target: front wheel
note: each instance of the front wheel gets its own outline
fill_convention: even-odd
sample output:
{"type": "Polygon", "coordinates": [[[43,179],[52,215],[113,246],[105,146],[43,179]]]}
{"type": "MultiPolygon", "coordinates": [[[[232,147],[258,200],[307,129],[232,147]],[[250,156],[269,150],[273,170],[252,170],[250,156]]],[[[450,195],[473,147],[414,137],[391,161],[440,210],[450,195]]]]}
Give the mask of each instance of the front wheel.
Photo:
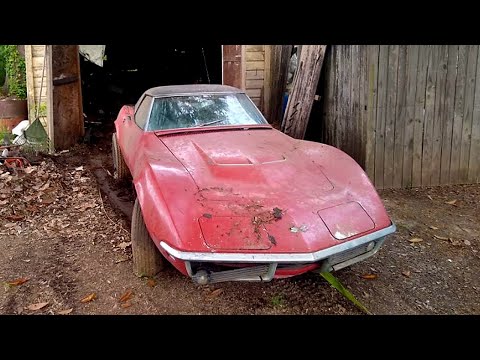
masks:
{"type": "Polygon", "coordinates": [[[164,260],[153,241],[146,228],[142,212],[137,198],[134,203],[132,220],[131,225],[131,236],[133,260],[133,268],[135,275],[140,277],[147,276],[153,276],[163,269],[164,265],[164,260]]]}

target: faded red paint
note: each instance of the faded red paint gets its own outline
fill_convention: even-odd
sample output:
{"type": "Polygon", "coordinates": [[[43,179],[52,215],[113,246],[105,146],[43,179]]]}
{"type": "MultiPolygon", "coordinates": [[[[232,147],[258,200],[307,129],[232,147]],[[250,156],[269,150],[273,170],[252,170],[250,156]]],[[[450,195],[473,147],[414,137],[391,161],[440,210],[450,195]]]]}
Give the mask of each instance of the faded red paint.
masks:
{"type": "MultiPolygon", "coordinates": [[[[336,148],[323,144],[293,139],[268,125],[216,127],[150,132],[143,132],[133,121],[123,120],[129,115],[133,120],[133,107],[124,106],[115,122],[120,148],[130,169],[147,227],[155,243],[165,257],[185,275],[186,271],[182,261],[172,259],[158,244],[161,240],[180,251],[246,253],[302,253],[318,251],[390,226],[391,222],[379,196],[365,173],[353,159],[336,148]],[[274,217],[274,207],[282,210],[281,218],[274,217]],[[303,229],[292,233],[292,228],[303,229]]],[[[276,277],[292,276],[318,267],[314,264],[294,270],[277,270],[276,277]]]]}

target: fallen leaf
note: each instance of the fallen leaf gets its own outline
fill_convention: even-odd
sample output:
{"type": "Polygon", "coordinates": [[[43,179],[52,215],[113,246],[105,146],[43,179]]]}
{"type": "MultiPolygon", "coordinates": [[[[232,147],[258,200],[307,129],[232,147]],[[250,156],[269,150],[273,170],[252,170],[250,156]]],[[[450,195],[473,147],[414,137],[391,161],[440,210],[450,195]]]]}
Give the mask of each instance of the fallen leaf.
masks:
{"type": "Polygon", "coordinates": [[[62,310],[57,312],[57,314],[61,315],[65,315],[70,314],[73,310],[73,308],[69,308],[71,309],[62,310]]]}
{"type": "Polygon", "coordinates": [[[32,311],[36,311],[39,310],[43,308],[49,304],[49,302],[41,302],[43,303],[38,303],[29,305],[25,308],[32,311]]]}
{"type": "Polygon", "coordinates": [[[5,217],[7,220],[14,221],[20,221],[24,219],[26,217],[22,215],[10,215],[5,217]]]}
{"type": "Polygon", "coordinates": [[[20,186],[18,186],[14,188],[13,191],[20,192],[24,191],[22,190],[24,189],[20,186]]]}
{"type": "Polygon", "coordinates": [[[410,243],[418,243],[423,241],[423,239],[419,238],[412,238],[408,240],[410,243]]]}
{"type": "Polygon", "coordinates": [[[2,200],[1,202],[0,200],[0,205],[6,205],[8,202],[8,200],[2,200]]]}
{"type": "Polygon", "coordinates": [[[8,223],[3,226],[7,228],[11,228],[17,225],[16,224],[16,223],[8,223]]]}
{"type": "Polygon", "coordinates": [[[454,204],[458,201],[455,199],[450,201],[444,202],[447,204],[452,205],[456,205],[454,204]]]}
{"type": "Polygon", "coordinates": [[[75,168],[75,171],[83,171],[84,170],[83,166],[78,166],[80,167],[75,168]]]}
{"type": "Polygon", "coordinates": [[[148,286],[152,288],[156,286],[156,281],[153,279],[148,279],[147,284],[148,286]]]}
{"type": "Polygon", "coordinates": [[[210,298],[214,298],[219,296],[223,291],[223,289],[217,289],[213,291],[207,296],[210,298]]]}
{"type": "Polygon", "coordinates": [[[129,300],[130,300],[130,299],[133,294],[132,290],[128,290],[120,297],[119,301],[121,302],[125,302],[129,300]]]}
{"type": "Polygon", "coordinates": [[[29,174],[36,170],[36,168],[32,166],[28,166],[30,167],[26,167],[24,170],[26,174],[29,174]]]}
{"type": "Polygon", "coordinates": [[[97,298],[96,293],[91,293],[91,294],[87,296],[81,300],[79,301],[82,303],[87,303],[97,298]]]}
{"type": "Polygon", "coordinates": [[[280,208],[276,207],[274,208],[273,209],[273,214],[274,218],[278,220],[282,218],[282,210],[280,208]]]}
{"type": "Polygon", "coordinates": [[[428,198],[433,201],[433,198],[429,195],[427,195],[428,198]]]}
{"type": "Polygon", "coordinates": [[[434,235],[434,238],[441,240],[448,240],[448,237],[438,236],[439,235],[434,235]]]}
{"type": "Polygon", "coordinates": [[[464,240],[464,244],[468,246],[472,245],[470,244],[472,243],[468,240],[464,240]]]}
{"type": "Polygon", "coordinates": [[[408,271],[402,271],[402,275],[407,276],[405,277],[410,277],[411,273],[411,272],[407,270],[408,271]]]}
{"type": "Polygon", "coordinates": [[[128,247],[130,247],[132,243],[130,242],[122,242],[117,246],[123,250],[128,247]]]}
{"type": "Polygon", "coordinates": [[[124,302],[126,303],[122,303],[121,306],[123,308],[127,308],[132,306],[132,303],[128,302],[124,302]]]}
{"type": "Polygon", "coordinates": [[[39,188],[38,191],[45,191],[48,187],[49,189],[50,183],[50,181],[47,181],[44,185],[39,188]]]}
{"type": "Polygon", "coordinates": [[[41,198],[41,203],[45,205],[49,205],[53,203],[55,200],[56,199],[51,196],[46,195],[41,198]]]}
{"type": "Polygon", "coordinates": [[[363,277],[361,278],[365,279],[372,280],[377,278],[377,275],[375,274],[366,274],[361,276],[363,277]]]}
{"type": "Polygon", "coordinates": [[[439,228],[435,226],[430,226],[429,228],[433,230],[438,230],[439,228]]]}
{"type": "Polygon", "coordinates": [[[452,238],[447,239],[449,240],[451,244],[455,246],[459,246],[461,243],[460,241],[452,239],[452,238]]]}
{"type": "Polygon", "coordinates": [[[20,278],[18,279],[13,281],[7,282],[8,285],[13,286],[18,286],[23,284],[29,280],[29,278],[20,278]]]}

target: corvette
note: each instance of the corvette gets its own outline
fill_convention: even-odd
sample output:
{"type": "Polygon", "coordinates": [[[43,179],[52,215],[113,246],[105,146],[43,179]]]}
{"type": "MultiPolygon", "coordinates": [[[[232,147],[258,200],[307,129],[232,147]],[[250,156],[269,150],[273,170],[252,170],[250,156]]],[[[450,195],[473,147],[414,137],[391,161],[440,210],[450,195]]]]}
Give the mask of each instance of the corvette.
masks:
{"type": "Polygon", "coordinates": [[[224,85],[183,85],[158,87],[146,90],[135,106],[123,105],[116,120],[112,143],[115,177],[120,180],[132,178],[136,192],[131,229],[134,270],[137,275],[155,276],[167,260],[178,270],[200,284],[228,281],[269,281],[275,278],[290,277],[310,271],[334,271],[364,260],[378,252],[387,236],[395,231],[395,226],[391,221],[374,187],[361,167],[348,155],[336,148],[324,144],[294,139],[272,127],[244,91],[224,85]]]}

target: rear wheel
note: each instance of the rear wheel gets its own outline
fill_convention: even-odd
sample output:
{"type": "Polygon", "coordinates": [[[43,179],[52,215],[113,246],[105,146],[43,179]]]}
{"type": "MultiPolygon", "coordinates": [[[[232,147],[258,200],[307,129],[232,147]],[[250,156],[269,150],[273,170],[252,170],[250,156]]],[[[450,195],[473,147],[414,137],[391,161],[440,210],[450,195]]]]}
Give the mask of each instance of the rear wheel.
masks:
{"type": "Polygon", "coordinates": [[[165,261],[157,248],[147,230],[139,203],[138,199],[136,199],[134,204],[131,228],[132,254],[133,254],[133,268],[135,275],[140,277],[145,276],[153,276],[163,269],[165,261]]]}
{"type": "Polygon", "coordinates": [[[116,133],[112,133],[112,152],[114,168],[114,178],[119,181],[127,179],[130,175],[129,170],[125,162],[118,143],[116,133]]]}

